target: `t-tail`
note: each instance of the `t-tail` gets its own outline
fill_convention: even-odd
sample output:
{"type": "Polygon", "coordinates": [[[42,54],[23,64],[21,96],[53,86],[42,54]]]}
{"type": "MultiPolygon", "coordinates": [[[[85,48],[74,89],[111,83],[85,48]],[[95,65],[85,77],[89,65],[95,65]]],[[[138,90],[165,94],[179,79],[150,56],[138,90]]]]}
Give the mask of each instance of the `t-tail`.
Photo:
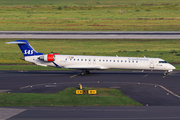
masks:
{"type": "Polygon", "coordinates": [[[27,40],[15,40],[17,41],[9,42],[5,42],[8,44],[18,44],[18,45],[22,52],[24,56],[24,57],[31,56],[43,55],[43,53],[36,52],[33,47],[29,44],[27,40]]]}

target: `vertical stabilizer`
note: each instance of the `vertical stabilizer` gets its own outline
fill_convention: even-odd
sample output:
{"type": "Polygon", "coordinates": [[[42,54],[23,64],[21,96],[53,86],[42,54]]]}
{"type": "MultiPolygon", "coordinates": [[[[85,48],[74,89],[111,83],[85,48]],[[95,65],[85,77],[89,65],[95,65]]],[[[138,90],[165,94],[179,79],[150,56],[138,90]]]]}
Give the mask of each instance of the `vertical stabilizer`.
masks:
{"type": "Polygon", "coordinates": [[[29,44],[27,40],[15,40],[17,41],[9,42],[5,42],[8,44],[18,44],[18,45],[22,52],[25,57],[28,56],[42,55],[43,55],[43,53],[39,53],[35,51],[33,47],[29,44]]]}

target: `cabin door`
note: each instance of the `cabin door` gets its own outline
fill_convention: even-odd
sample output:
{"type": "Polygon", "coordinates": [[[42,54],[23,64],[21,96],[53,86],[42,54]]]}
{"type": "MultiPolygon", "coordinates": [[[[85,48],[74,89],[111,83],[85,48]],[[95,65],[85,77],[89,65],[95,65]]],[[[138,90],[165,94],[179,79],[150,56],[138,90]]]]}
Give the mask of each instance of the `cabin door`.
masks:
{"type": "Polygon", "coordinates": [[[150,68],[153,69],[154,69],[154,61],[152,59],[150,62],[150,68]]]}

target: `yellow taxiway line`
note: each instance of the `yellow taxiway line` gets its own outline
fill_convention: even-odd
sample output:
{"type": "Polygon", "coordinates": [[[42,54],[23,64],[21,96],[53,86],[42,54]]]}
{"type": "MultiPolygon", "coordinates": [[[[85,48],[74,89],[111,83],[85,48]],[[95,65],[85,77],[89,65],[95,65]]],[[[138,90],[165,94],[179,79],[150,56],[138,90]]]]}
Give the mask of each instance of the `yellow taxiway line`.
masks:
{"type": "Polygon", "coordinates": [[[76,76],[78,75],[74,75],[69,78],[77,77],[76,76]]]}
{"type": "Polygon", "coordinates": [[[173,72],[171,72],[166,75],[162,77],[164,78],[171,74],[173,72]]]}

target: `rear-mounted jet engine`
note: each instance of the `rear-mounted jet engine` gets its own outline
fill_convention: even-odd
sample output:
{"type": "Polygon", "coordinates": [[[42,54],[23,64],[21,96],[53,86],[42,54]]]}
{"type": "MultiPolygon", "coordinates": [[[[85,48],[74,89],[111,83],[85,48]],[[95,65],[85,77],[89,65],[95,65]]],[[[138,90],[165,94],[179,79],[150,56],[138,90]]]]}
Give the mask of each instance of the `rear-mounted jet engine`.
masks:
{"type": "Polygon", "coordinates": [[[40,60],[42,60],[46,61],[51,62],[55,61],[55,55],[60,55],[57,53],[52,53],[54,54],[50,54],[44,55],[39,57],[40,60]]]}

